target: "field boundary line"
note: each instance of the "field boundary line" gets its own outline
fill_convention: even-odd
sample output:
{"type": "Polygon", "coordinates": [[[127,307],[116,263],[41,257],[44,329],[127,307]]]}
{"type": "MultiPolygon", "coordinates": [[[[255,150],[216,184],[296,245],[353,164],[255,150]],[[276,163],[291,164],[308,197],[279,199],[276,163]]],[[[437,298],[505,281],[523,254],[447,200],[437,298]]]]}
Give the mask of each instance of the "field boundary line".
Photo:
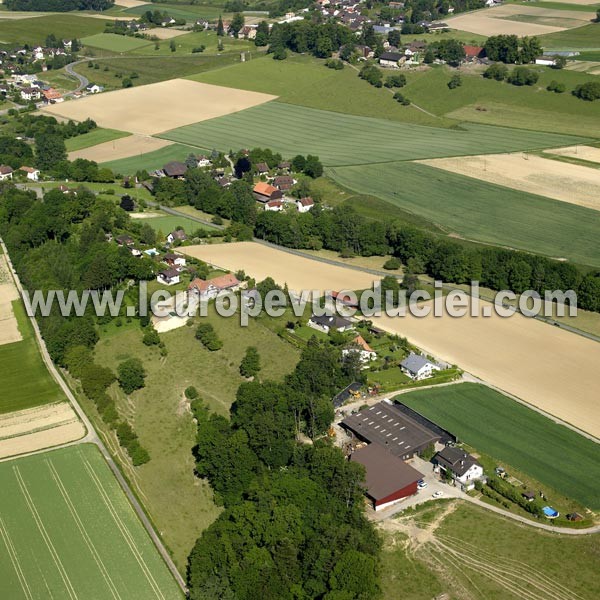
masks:
{"type": "Polygon", "coordinates": [[[2,518],[0,516],[0,534],[5,544],[10,559],[26,598],[33,600],[32,594],[20,564],[14,545],[2,518]]]}
{"type": "Polygon", "coordinates": [[[114,598],[120,600],[121,597],[104,564],[101,557],[96,549],[94,544],[89,536],[65,487],[55,466],[51,460],[45,460],[53,478],[83,538],[107,584],[114,598]]]}
{"type": "Polygon", "coordinates": [[[98,478],[93,468],[85,457],[81,456],[85,468],[99,492],[102,499],[110,514],[139,565],[156,597],[166,600],[159,585],[156,582],[145,561],[139,552],[133,539],[127,527],[122,521],[115,508],[102,483],[98,478]]]}
{"type": "Polygon", "coordinates": [[[71,598],[77,599],[78,597],[74,589],[62,562],[43,523],[27,488],[18,466],[13,466],[13,472],[15,473],[17,481],[25,500],[48,549],[62,578],[68,593],[71,598]]]}

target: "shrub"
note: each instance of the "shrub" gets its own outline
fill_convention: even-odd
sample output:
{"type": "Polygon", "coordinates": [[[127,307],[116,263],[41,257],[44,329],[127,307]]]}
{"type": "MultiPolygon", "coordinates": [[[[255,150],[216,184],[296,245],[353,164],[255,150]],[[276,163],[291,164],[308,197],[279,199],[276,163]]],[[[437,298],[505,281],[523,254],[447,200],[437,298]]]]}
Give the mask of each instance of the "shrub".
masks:
{"type": "Polygon", "coordinates": [[[388,76],[384,84],[386,88],[400,88],[405,86],[407,82],[406,83],[406,78],[404,74],[397,74],[388,76]]]}
{"type": "Polygon", "coordinates": [[[383,268],[387,270],[395,270],[400,268],[401,264],[400,260],[395,257],[393,257],[389,259],[384,263],[383,268]]]}
{"type": "Polygon", "coordinates": [[[503,81],[507,76],[508,72],[508,68],[503,64],[499,63],[495,63],[490,66],[484,71],[483,75],[485,78],[492,79],[499,81],[503,81]]]}
{"type": "Polygon", "coordinates": [[[160,344],[160,338],[158,333],[153,326],[150,326],[145,329],[142,341],[146,346],[156,345],[160,344]]]}
{"type": "Polygon", "coordinates": [[[184,392],[185,396],[188,400],[193,400],[198,398],[199,394],[197,390],[194,386],[190,386],[186,388],[184,392]]]}
{"type": "Polygon", "coordinates": [[[129,394],[136,390],[144,387],[146,372],[140,360],[136,358],[131,358],[119,364],[117,371],[119,384],[125,393],[129,394]]]}
{"type": "Polygon", "coordinates": [[[447,85],[449,89],[454,89],[461,86],[462,84],[462,80],[460,75],[458,74],[454,74],[451,78],[447,85]]]}
{"type": "Polygon", "coordinates": [[[566,87],[564,83],[558,82],[556,80],[552,80],[548,85],[546,89],[551,92],[560,93],[564,93],[566,89],[566,87]]]}
{"type": "Polygon", "coordinates": [[[218,337],[213,327],[210,323],[200,323],[196,331],[195,337],[200,340],[205,347],[210,351],[216,351],[222,348],[223,344],[221,340],[218,337]]]}
{"type": "Polygon", "coordinates": [[[600,99],[600,82],[596,81],[591,81],[586,83],[577,85],[573,91],[573,95],[583,100],[592,101],[600,99]]]}
{"type": "Polygon", "coordinates": [[[507,79],[508,83],[518,86],[525,86],[523,85],[531,86],[535,84],[538,80],[539,76],[537,72],[529,68],[521,66],[522,67],[517,67],[508,75],[507,79]]]}
{"type": "Polygon", "coordinates": [[[343,61],[338,59],[330,59],[325,61],[325,66],[326,66],[331,69],[338,70],[342,70],[344,67],[343,61]]]}

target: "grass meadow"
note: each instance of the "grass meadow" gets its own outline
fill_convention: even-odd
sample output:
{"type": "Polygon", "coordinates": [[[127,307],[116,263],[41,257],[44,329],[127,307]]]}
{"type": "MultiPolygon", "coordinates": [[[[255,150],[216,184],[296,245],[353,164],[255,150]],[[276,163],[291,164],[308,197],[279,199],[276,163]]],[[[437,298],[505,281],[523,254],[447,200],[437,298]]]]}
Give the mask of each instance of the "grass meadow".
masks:
{"type": "Polygon", "coordinates": [[[600,240],[598,236],[600,225],[600,213],[591,209],[519,191],[433,168],[425,165],[403,162],[327,169],[327,174],[342,185],[360,193],[375,195],[392,204],[436,223],[447,232],[472,240],[520,249],[558,258],[563,258],[600,268],[600,240]]]}
{"type": "Polygon", "coordinates": [[[130,133],[106,128],[100,128],[98,127],[87,133],[65,140],[66,149],[69,152],[80,150],[110,141],[130,136],[130,133]]]}
{"type": "Polygon", "coordinates": [[[312,109],[274,101],[224,116],[165,132],[157,136],[183,144],[226,150],[243,147],[269,147],[288,157],[301,153],[317,154],[324,164],[330,166],[355,165],[438,157],[526,150],[577,143],[575,137],[467,123],[456,129],[434,128],[312,109]],[[273,131],[283,132],[275,137],[273,131]]]}
{"type": "Polygon", "coordinates": [[[190,153],[198,154],[198,148],[188,146],[180,144],[173,144],[151,152],[103,163],[102,166],[110,168],[116,173],[123,175],[131,175],[142,169],[149,171],[162,168],[165,164],[171,161],[184,161],[190,153]]]}
{"type": "Polygon", "coordinates": [[[520,600],[525,597],[558,597],[594,600],[600,593],[600,588],[596,574],[599,567],[596,536],[576,536],[551,534],[517,524],[481,508],[460,502],[455,508],[437,500],[436,504],[423,505],[400,521],[409,525],[414,521],[420,528],[431,528],[434,521],[440,520],[439,526],[432,530],[431,537],[424,544],[410,544],[406,534],[399,532],[384,532],[381,585],[384,599],[429,600],[446,592],[450,597],[499,598],[506,600],[520,600]],[[543,587],[550,583],[554,590],[560,589],[562,593],[556,596],[543,587]],[[436,541],[450,547],[452,554],[438,546],[436,541]],[[543,591],[533,589],[530,582],[535,582],[543,591]]]}
{"type": "MultiPolygon", "coordinates": [[[[195,442],[196,428],[183,392],[189,386],[195,386],[212,411],[227,415],[239,385],[243,380],[239,373],[239,365],[248,346],[256,346],[262,360],[260,378],[280,380],[295,367],[299,354],[297,349],[283,340],[269,327],[271,320],[267,317],[251,321],[248,327],[240,327],[237,317],[226,319],[210,314],[208,318],[224,345],[218,352],[208,352],[194,336],[196,326],[185,327],[160,335],[169,353],[162,358],[157,347],[149,348],[142,343],[142,333],[136,322],[117,327],[112,324],[101,330],[95,353],[95,361],[114,370],[120,362],[130,357],[140,357],[147,372],[146,386],[127,398],[116,385],[109,390],[117,403],[119,412],[131,422],[143,445],[151,455],[151,461],[135,470],[125,467],[126,472],[170,550],[179,569],[184,574],[187,557],[198,536],[218,515],[220,510],[213,502],[211,489],[207,482],[195,478],[192,451],[195,442]]],[[[119,450],[112,433],[107,433],[108,443],[122,463],[128,463],[119,450]]],[[[104,432],[107,428],[99,418],[93,421],[104,432]]],[[[93,416],[95,411],[88,402],[83,404],[93,416]]]]}
{"type": "Polygon", "coordinates": [[[568,50],[581,50],[600,49],[600,23],[591,23],[581,27],[570,29],[541,36],[540,41],[545,49],[568,50]]]}
{"type": "Polygon", "coordinates": [[[152,44],[150,40],[131,36],[127,36],[110,33],[99,33],[94,35],[85,37],[81,39],[83,45],[88,47],[101,49],[119,53],[128,52],[152,44]]]}
{"type": "Polygon", "coordinates": [[[597,493],[597,482],[600,475],[600,449],[596,443],[491,389],[479,384],[464,383],[447,387],[412,392],[399,396],[398,400],[440,425],[474,448],[521,471],[540,482],[594,510],[600,509],[600,498],[597,493]]]}
{"type": "Polygon", "coordinates": [[[47,36],[52,33],[59,39],[70,39],[74,36],[81,37],[90,36],[104,31],[105,20],[64,13],[54,14],[22,19],[8,20],[0,22],[0,43],[15,44],[44,45],[47,36]]]}
{"type": "Polygon", "coordinates": [[[21,301],[17,300],[12,303],[19,329],[23,338],[21,341],[8,344],[0,345],[0,391],[0,414],[29,408],[63,400],[64,397],[58,385],[50,375],[40,355],[32,327],[21,301]]]}
{"type": "Polygon", "coordinates": [[[206,230],[211,228],[189,218],[177,216],[168,215],[164,216],[145,218],[141,220],[137,219],[137,222],[146,223],[152,227],[156,232],[160,231],[165,235],[174,230],[179,226],[183,227],[185,231],[189,234],[198,230],[206,230]]]}
{"type": "MultiPolygon", "coordinates": [[[[162,12],[166,12],[172,17],[178,19],[184,19],[188,21],[194,21],[200,18],[212,20],[217,19],[221,14],[225,20],[227,17],[222,5],[218,3],[210,2],[191,4],[173,2],[165,4],[152,3],[149,10],[158,10],[162,12]]],[[[119,14],[123,16],[131,15],[133,17],[141,15],[148,10],[148,6],[144,5],[130,8],[119,14]]]]}
{"type": "Polygon", "coordinates": [[[167,600],[184,598],[137,516],[97,448],[92,445],[78,445],[0,464],[0,596],[12,600],[39,598],[93,598],[99,600],[122,598],[145,600],[152,598],[167,600]]]}

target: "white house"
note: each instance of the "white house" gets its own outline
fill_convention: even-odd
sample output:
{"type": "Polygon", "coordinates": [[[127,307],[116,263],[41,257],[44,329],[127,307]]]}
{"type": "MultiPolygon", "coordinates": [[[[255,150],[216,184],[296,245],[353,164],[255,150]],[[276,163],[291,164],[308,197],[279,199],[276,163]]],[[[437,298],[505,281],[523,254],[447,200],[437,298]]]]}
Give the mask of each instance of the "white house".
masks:
{"type": "Polygon", "coordinates": [[[182,229],[177,229],[179,230],[175,230],[168,234],[167,238],[166,238],[168,243],[172,245],[175,241],[179,241],[182,242],[186,240],[187,240],[187,235],[186,235],[184,230],[182,229]]]}
{"type": "Polygon", "coordinates": [[[342,355],[345,357],[353,353],[358,353],[361,364],[366,365],[377,357],[376,353],[369,345],[363,337],[359,333],[352,341],[348,347],[342,350],[342,355]]]}
{"type": "Polygon", "coordinates": [[[186,260],[184,256],[172,253],[167,253],[162,257],[162,261],[169,265],[171,267],[186,267],[186,260]]]}
{"type": "Polygon", "coordinates": [[[314,204],[314,202],[311,197],[307,197],[299,199],[296,203],[297,207],[297,208],[300,213],[304,213],[309,211],[313,208],[314,204]]]}
{"type": "Polygon", "coordinates": [[[4,165],[0,165],[0,181],[6,181],[4,180],[12,179],[13,175],[13,169],[9,166],[4,165]]]}
{"type": "Polygon", "coordinates": [[[180,283],[180,274],[178,270],[171,268],[163,271],[158,274],[157,279],[158,282],[168,286],[173,285],[180,283]]]}
{"type": "Polygon", "coordinates": [[[283,210],[284,205],[282,201],[280,200],[271,200],[266,203],[264,209],[266,211],[270,211],[279,212],[283,210]]]}
{"type": "Polygon", "coordinates": [[[353,325],[351,321],[336,315],[321,315],[323,316],[312,315],[308,322],[308,326],[325,333],[329,333],[332,330],[340,332],[344,332],[353,329],[353,325]]]}
{"type": "Polygon", "coordinates": [[[38,181],[39,180],[40,172],[39,170],[31,167],[23,166],[18,170],[25,172],[27,175],[27,179],[34,181],[38,181]]]}
{"type": "Polygon", "coordinates": [[[442,472],[451,474],[453,480],[459,483],[466,492],[474,487],[474,482],[483,478],[483,467],[478,463],[474,457],[467,453],[461,448],[448,446],[441,451],[437,453],[433,460],[434,464],[437,464],[442,472]]]}
{"type": "Polygon", "coordinates": [[[23,87],[20,92],[21,98],[27,101],[38,100],[41,98],[41,92],[39,88],[35,87],[23,87]]]}
{"type": "Polygon", "coordinates": [[[96,84],[88,84],[90,85],[86,86],[86,91],[89,93],[94,94],[102,92],[104,89],[103,87],[96,84]]]}
{"type": "Polygon", "coordinates": [[[401,370],[411,378],[416,381],[428,378],[432,376],[434,371],[442,370],[440,366],[430,361],[423,356],[412,353],[400,363],[401,370]]]}
{"type": "Polygon", "coordinates": [[[211,162],[206,156],[202,155],[197,157],[198,161],[198,165],[197,165],[199,168],[211,166],[211,162]]]}

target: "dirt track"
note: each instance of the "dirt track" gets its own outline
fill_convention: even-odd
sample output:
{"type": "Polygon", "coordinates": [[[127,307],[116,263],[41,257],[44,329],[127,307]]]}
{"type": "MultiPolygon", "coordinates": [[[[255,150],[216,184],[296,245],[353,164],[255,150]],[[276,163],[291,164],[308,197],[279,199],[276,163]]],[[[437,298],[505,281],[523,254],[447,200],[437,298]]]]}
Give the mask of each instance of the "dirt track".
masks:
{"type": "Polygon", "coordinates": [[[591,162],[600,163],[600,148],[582,145],[578,145],[576,146],[572,146],[554,149],[545,150],[544,153],[554,154],[584,160],[591,162]]]}
{"type": "Polygon", "coordinates": [[[91,160],[101,163],[150,152],[163,148],[172,144],[170,141],[143,135],[134,135],[106,142],[77,151],[70,152],[68,156],[70,161],[80,158],[91,160]]]}
{"type": "Polygon", "coordinates": [[[225,115],[273,100],[276,96],[206,84],[183,79],[173,79],[153,84],[91,95],[81,99],[48,106],[42,109],[44,113],[77,121],[82,121],[89,117],[95,120],[99,126],[144,135],[150,135],[166,131],[178,127],[225,115]]]}
{"type": "MultiPolygon", "coordinates": [[[[450,363],[455,364],[483,380],[595,436],[600,438],[600,369],[600,344],[535,320],[518,315],[502,319],[494,313],[490,318],[452,318],[446,315],[440,318],[434,316],[395,318],[383,316],[375,320],[379,326],[405,337],[428,352],[450,363]]],[[[287,283],[291,289],[365,289],[374,276],[341,267],[334,267],[250,242],[232,244],[196,246],[184,248],[188,254],[230,270],[244,269],[247,274],[259,280],[271,275],[279,284],[287,283]]]]}
{"type": "MultiPolygon", "coordinates": [[[[473,156],[417,161],[430,166],[500,185],[600,211],[600,170],[584,166],[562,162],[525,153],[473,156]]],[[[591,149],[596,151],[600,154],[600,149],[591,149]]]]}
{"type": "Polygon", "coordinates": [[[22,337],[13,311],[12,302],[18,299],[19,295],[7,265],[5,256],[1,254],[0,259],[0,345],[20,341],[22,337]]]}

